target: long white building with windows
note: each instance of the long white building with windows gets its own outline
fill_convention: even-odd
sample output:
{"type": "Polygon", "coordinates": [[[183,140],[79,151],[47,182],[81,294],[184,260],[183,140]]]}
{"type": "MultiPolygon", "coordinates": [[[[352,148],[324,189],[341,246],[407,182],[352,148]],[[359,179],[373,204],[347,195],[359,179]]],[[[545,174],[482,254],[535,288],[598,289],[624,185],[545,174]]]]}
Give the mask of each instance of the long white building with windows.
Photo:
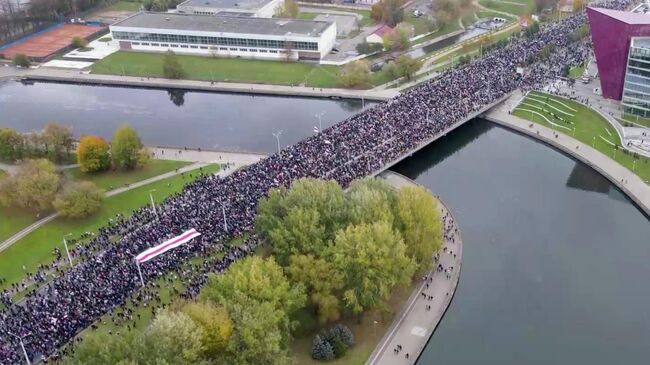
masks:
{"type": "Polygon", "coordinates": [[[258,17],[262,17],[269,18],[273,16],[278,8],[284,6],[284,0],[187,0],[177,5],[176,9],[178,13],[205,15],[228,15],[258,17]]]}
{"type": "Polygon", "coordinates": [[[335,22],[234,16],[140,12],[110,26],[111,37],[118,42],[121,50],[160,52],[172,51],[181,54],[191,54],[211,56],[272,59],[311,60],[318,61],[330,52],[334,46],[336,38],[336,26],[335,22]]]}

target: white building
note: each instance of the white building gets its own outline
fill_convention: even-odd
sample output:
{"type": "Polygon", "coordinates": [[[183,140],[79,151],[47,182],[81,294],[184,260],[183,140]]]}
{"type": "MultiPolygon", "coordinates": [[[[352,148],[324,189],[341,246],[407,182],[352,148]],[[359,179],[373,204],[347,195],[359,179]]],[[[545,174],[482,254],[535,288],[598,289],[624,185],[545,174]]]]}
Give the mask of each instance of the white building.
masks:
{"type": "Polygon", "coordinates": [[[164,52],[171,50],[176,53],[230,57],[306,60],[320,60],[332,50],[336,39],[336,24],[332,22],[233,16],[205,15],[191,15],[187,14],[140,12],[110,26],[112,38],[118,41],[120,49],[155,52],[164,52]]]}
{"type": "Polygon", "coordinates": [[[270,18],[275,14],[276,8],[284,5],[284,0],[187,0],[176,7],[178,13],[205,15],[219,15],[244,16],[270,18]]]}

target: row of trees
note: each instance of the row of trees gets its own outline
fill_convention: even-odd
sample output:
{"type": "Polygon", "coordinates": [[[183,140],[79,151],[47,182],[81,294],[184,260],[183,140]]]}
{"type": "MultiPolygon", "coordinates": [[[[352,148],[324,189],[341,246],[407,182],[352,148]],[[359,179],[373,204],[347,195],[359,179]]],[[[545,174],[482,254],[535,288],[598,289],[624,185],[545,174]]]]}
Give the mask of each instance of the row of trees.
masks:
{"type": "MultiPolygon", "coordinates": [[[[370,84],[371,70],[366,60],[358,60],[346,64],[342,69],[339,75],[339,79],[342,84],[347,87],[363,87],[370,84]]],[[[397,79],[403,77],[410,81],[415,73],[422,67],[422,62],[407,55],[403,55],[394,61],[390,61],[385,64],[382,71],[392,79],[397,79]]]]}
{"type": "Polygon", "coordinates": [[[438,27],[442,27],[452,23],[458,21],[461,15],[461,11],[466,8],[472,6],[472,0],[432,0],[431,4],[431,8],[433,9],[438,27]]]}
{"type": "Polygon", "coordinates": [[[379,23],[384,23],[392,27],[403,21],[404,17],[404,0],[382,0],[372,5],[371,10],[370,17],[375,21],[379,23]]]}
{"type": "Polygon", "coordinates": [[[128,170],[146,165],[150,159],[149,151],[144,147],[136,131],[131,127],[127,125],[123,125],[116,130],[113,136],[111,144],[99,136],[91,135],[85,135],[81,137],[77,150],[77,158],[81,171],[87,173],[99,172],[107,170],[112,166],[116,168],[128,170]]]}
{"type": "Polygon", "coordinates": [[[9,128],[0,128],[0,160],[7,162],[14,162],[26,158],[46,158],[54,162],[60,163],[69,161],[74,145],[74,138],[70,128],[57,123],[49,123],[43,130],[36,132],[20,133],[13,129],[9,128]]]}
{"type": "Polygon", "coordinates": [[[0,206],[20,208],[35,212],[45,212],[54,209],[64,217],[75,218],[80,218],[90,215],[98,210],[104,197],[104,192],[92,183],[87,181],[79,182],[70,181],[63,177],[56,169],[53,163],[45,159],[33,159],[22,162],[16,174],[0,177],[0,206]]]}

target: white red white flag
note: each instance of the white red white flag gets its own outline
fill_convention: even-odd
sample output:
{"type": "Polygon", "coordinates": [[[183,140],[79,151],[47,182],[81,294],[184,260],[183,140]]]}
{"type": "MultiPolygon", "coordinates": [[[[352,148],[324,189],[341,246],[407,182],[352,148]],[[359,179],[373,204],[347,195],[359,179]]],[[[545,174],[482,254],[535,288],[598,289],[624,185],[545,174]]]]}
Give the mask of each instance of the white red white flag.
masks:
{"type": "Polygon", "coordinates": [[[156,246],[150,248],[137,255],[135,259],[138,263],[142,263],[152,259],[159,255],[160,255],[189,241],[196,237],[202,234],[194,229],[189,229],[191,230],[186,231],[180,235],[170,239],[156,246]]]}

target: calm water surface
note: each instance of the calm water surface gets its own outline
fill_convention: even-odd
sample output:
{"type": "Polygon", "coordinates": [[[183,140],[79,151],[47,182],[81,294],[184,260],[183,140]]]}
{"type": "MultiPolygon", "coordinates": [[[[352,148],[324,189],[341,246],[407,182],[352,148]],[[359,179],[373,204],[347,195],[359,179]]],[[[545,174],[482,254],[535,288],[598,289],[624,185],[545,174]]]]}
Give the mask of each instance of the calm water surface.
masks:
{"type": "Polygon", "coordinates": [[[482,121],[475,121],[465,126],[396,167],[396,171],[411,177],[441,196],[451,208],[459,222],[464,242],[463,266],[458,291],[445,317],[419,360],[417,365],[436,364],[650,364],[650,222],[621,192],[593,170],[544,145],[482,121]]]}
{"type": "Polygon", "coordinates": [[[362,101],[278,97],[235,94],[174,91],[50,83],[38,83],[27,85],[16,82],[0,84],[0,127],[9,126],[21,131],[41,130],[49,121],[56,121],[71,127],[76,136],[83,134],[96,134],[109,139],[116,128],[125,123],[132,125],[139,133],[144,143],[151,144],[265,152],[275,151],[277,145],[272,133],[282,129],[281,145],[293,144],[310,135],[318,124],[315,113],[324,113],[321,124],[325,128],[361,110],[362,101]]]}
{"type": "MultiPolygon", "coordinates": [[[[395,170],[417,180],[442,197],[452,209],[460,225],[465,246],[460,286],[449,310],[417,364],[503,364],[507,365],[556,364],[650,364],[650,222],[622,193],[594,171],[542,144],[481,121],[473,121],[397,166],[395,170]]],[[[189,92],[170,95],[167,91],[39,83],[29,86],[13,82],[0,85],[0,126],[11,126],[23,131],[40,129],[49,121],[59,121],[71,126],[76,134],[91,133],[109,137],[119,124],[127,122],[137,128],[146,143],[202,147],[228,148],[267,152],[276,149],[272,131],[283,129],[282,144],[293,143],[312,133],[315,122],[314,113],[325,111],[324,126],[340,120],[360,109],[359,102],[189,92]]]]}

